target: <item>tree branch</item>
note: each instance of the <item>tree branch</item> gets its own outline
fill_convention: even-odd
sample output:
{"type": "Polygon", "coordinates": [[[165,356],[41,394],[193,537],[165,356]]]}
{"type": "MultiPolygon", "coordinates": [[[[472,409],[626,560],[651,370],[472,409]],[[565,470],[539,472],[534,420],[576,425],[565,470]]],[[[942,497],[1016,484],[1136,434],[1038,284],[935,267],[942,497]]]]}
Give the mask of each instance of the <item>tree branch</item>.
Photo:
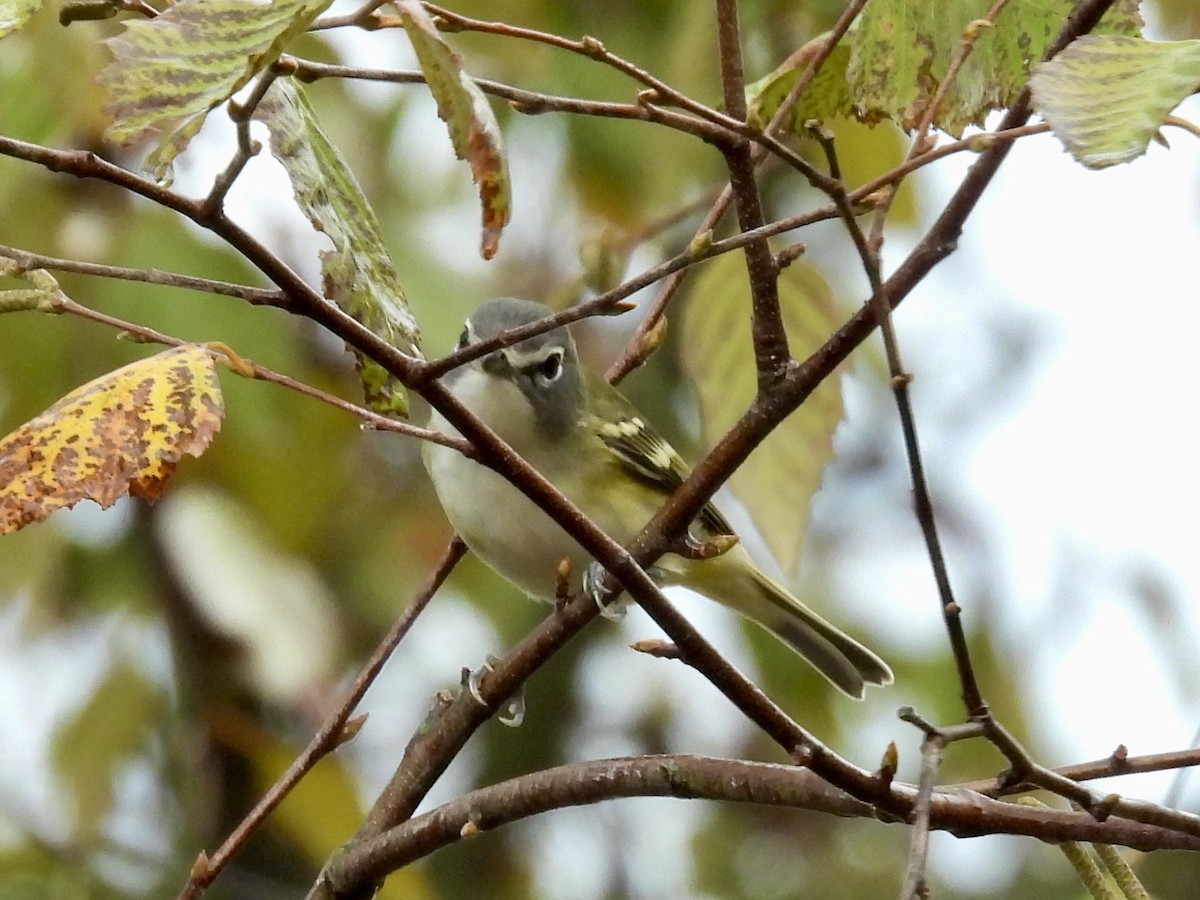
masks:
{"type": "Polygon", "coordinates": [[[188,882],[178,895],[176,900],[193,900],[206,888],[300,780],[326,755],[345,742],[345,735],[350,716],[391,655],[454,567],[466,553],[466,546],[456,537],[449,544],[432,572],[374,651],[353,682],[341,704],[327,719],[306,747],[211,856],[203,853],[192,868],[188,882]]]}
{"type": "MultiPolygon", "coordinates": [[[[329,862],[322,875],[323,888],[309,898],[350,896],[358,884],[379,882],[385,875],[455,842],[547,811],[629,797],[670,797],[789,807],[845,817],[876,818],[875,809],[832,787],[810,771],[789,766],[689,755],[662,755],[608,759],[560,766],[518,777],[473,791],[346,850],[329,862]]],[[[1116,818],[1101,823],[1084,813],[1043,808],[1038,810],[977,796],[961,790],[934,790],[930,784],[926,807],[929,827],[966,837],[992,833],[1023,834],[1049,841],[1075,840],[1118,844],[1139,849],[1200,849],[1200,838],[1116,818]]],[[[901,787],[914,809],[918,803],[918,790],[906,785],[901,787]]]]}
{"type": "MultiPolygon", "coordinates": [[[[751,332],[760,390],[780,380],[791,357],[778,297],[778,266],[765,239],[748,243],[744,249],[751,291],[752,317],[751,332]]],[[[746,116],[745,84],[743,76],[737,6],[737,0],[716,0],[717,30],[723,100],[730,115],[742,122],[746,116]]],[[[765,223],[750,144],[739,140],[723,150],[729,175],[729,184],[741,232],[753,231],[765,223]]]]}
{"type": "Polygon", "coordinates": [[[260,306],[287,307],[285,296],[280,290],[260,288],[154,269],[141,269],[107,265],[43,255],[18,248],[0,245],[0,255],[16,262],[21,270],[45,269],[163,286],[232,297],[260,306]]]}

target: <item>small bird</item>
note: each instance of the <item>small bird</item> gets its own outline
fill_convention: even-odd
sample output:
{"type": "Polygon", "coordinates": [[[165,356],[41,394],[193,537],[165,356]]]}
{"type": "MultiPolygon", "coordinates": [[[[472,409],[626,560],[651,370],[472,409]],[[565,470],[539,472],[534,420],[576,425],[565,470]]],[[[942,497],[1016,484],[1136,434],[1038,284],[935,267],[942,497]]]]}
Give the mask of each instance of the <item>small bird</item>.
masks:
{"type": "MultiPolygon", "coordinates": [[[[686,463],[620,392],[579,362],[574,339],[564,326],[485,355],[448,373],[442,380],[454,395],[618,543],[628,544],[690,473],[686,463]]],[[[424,460],[448,519],[470,549],[495,571],[533,597],[552,600],[560,590],[562,560],[569,561],[569,589],[578,591],[593,558],[528,498],[496,472],[441,444],[425,443],[424,460]]],[[[666,553],[650,570],[658,584],[687,586],[758,624],[795,651],[845,694],[861,700],[866,685],[890,685],[894,675],[884,660],[816,614],[758,568],[740,544],[706,560],[666,553]]],[[[458,345],[460,349],[551,315],[543,304],[501,297],[483,303],[465,325],[458,345]]],[[[734,532],[722,514],[710,502],[692,524],[692,534],[704,542],[734,532]]],[[[458,432],[435,410],[430,427],[455,436],[458,432]]]]}

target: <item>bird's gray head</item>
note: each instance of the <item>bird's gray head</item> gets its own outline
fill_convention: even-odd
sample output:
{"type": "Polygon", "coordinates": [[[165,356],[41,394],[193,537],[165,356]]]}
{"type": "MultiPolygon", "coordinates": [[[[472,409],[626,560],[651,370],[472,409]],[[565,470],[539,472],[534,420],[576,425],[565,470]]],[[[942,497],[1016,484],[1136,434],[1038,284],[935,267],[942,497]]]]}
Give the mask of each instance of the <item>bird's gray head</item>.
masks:
{"type": "MultiPolygon", "coordinates": [[[[538,427],[546,437],[560,437],[568,433],[576,420],[582,396],[582,388],[575,342],[566,327],[560,327],[484,356],[472,364],[491,377],[509,382],[518,388],[531,407],[538,427]]],[[[553,311],[540,303],[512,298],[499,298],[485,301],[466,322],[458,344],[459,349],[550,316],[553,311]]]]}

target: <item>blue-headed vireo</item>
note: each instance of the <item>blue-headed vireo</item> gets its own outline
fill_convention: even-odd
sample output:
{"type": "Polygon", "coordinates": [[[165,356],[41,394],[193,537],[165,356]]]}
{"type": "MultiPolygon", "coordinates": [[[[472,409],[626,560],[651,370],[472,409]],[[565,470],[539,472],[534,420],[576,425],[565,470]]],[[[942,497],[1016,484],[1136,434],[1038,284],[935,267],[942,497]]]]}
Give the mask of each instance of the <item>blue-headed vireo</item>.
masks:
{"type": "MultiPolygon", "coordinates": [[[[628,545],[690,471],[675,450],[648,425],[631,403],[601,377],[581,366],[570,331],[561,327],[481,357],[445,375],[444,382],[462,404],[482,420],[617,542],[628,545]]],[[[425,443],[424,459],[447,517],[469,548],[493,569],[533,597],[552,599],[559,588],[559,563],[570,561],[570,590],[577,590],[592,559],[570,536],[501,475],[441,444],[425,443]]],[[[820,617],[756,567],[746,550],[737,544],[722,555],[700,560],[666,553],[651,570],[661,585],[681,585],[709,597],[764,627],[814,666],[826,678],[851,697],[862,698],[865,685],[887,685],[894,679],[890,668],[879,657],[820,617]]],[[[503,298],[484,302],[467,322],[459,342],[460,348],[551,315],[549,308],[531,301],[503,298]]],[[[691,527],[700,540],[734,533],[721,513],[709,503],[691,527]]],[[[430,427],[452,434],[458,432],[435,412],[430,427]]]]}

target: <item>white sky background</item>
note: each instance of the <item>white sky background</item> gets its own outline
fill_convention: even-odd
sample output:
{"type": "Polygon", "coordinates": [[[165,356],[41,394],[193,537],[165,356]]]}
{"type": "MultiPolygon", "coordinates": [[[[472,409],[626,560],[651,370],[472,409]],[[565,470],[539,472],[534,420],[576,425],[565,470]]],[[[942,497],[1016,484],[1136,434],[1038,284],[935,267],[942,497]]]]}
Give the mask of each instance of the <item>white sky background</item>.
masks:
{"type": "MultiPolygon", "coordinates": [[[[1195,139],[1178,130],[1169,130],[1173,151],[1155,147],[1133,164],[1093,173],[1080,167],[1049,137],[1022,142],[1011,154],[968,225],[958,256],[900,310],[900,330],[935,339],[946,308],[963,300],[986,320],[1008,315],[1033,316],[1039,338],[1033,378],[967,461],[962,478],[1000,537],[1005,584],[1003,624],[1016,672],[1032,663],[1040,685],[1051,687],[1057,708],[1044,710],[1067,756],[1102,756],[1123,741],[1137,754],[1185,746],[1198,726],[1195,666],[1187,685],[1159,664],[1181,634],[1198,634],[1192,599],[1200,595],[1200,558],[1196,553],[1200,442],[1194,399],[1197,326],[1196,258],[1200,251],[1200,153],[1195,139]],[[1139,565],[1160,573],[1179,603],[1176,635],[1157,633],[1132,607],[1122,572],[1139,565]],[[1073,572],[1080,597],[1059,596],[1062,563],[1073,554],[1084,561],[1073,572]],[[1061,605],[1064,614],[1046,617],[1045,603],[1061,605]]],[[[1195,121],[1200,115],[1195,99],[1178,112],[1195,121]]],[[[953,185],[964,159],[941,170],[953,185]]],[[[921,359],[910,354],[910,364],[921,381],[921,359]]]]}
{"type": "MultiPolygon", "coordinates": [[[[1052,755],[1040,761],[1053,765],[1105,756],[1123,742],[1134,755],[1185,748],[1200,725],[1200,664],[1195,657],[1200,570],[1197,542],[1200,442],[1194,397],[1197,324],[1197,257],[1200,252],[1200,144],[1182,131],[1168,130],[1172,151],[1155,146],[1135,163],[1093,173],[1075,163],[1052,136],[1018,142],[967,224],[957,252],[908,298],[895,316],[906,364],[916,377],[912,394],[934,496],[966,507],[987,529],[997,609],[984,612],[964,601],[967,623],[986,620],[1027,695],[1044,699],[1029,711],[1052,755]],[[1031,331],[1033,352],[1028,371],[991,392],[979,379],[979,333],[1013,326],[1031,331]],[[988,417],[964,439],[938,428],[938,418],[963,397],[956,384],[972,385],[988,417]],[[1161,591],[1160,617],[1152,620],[1135,591],[1146,584],[1161,591]]],[[[880,552],[876,533],[840,566],[839,590],[884,627],[879,630],[915,650],[946,639],[934,610],[929,566],[912,541],[880,552]]],[[[1028,846],[992,839],[994,854],[978,843],[934,835],[931,869],[962,891],[1003,892],[1013,852],[1031,852],[1028,846]]],[[[930,209],[939,210],[972,160],[964,155],[941,164],[922,187],[930,209]]],[[[1097,788],[1161,801],[1175,776],[1165,773],[1099,782],[1097,788]]],[[[962,559],[949,541],[950,574],[965,597],[976,560],[962,559]]],[[[850,387],[850,418],[838,440],[854,439],[856,391],[850,387]]],[[[1196,122],[1200,105],[1194,97],[1176,113],[1196,122]]],[[[896,731],[883,720],[868,729],[878,740],[896,731]]],[[[889,258],[893,268],[907,248],[895,245],[889,258]]]]}

